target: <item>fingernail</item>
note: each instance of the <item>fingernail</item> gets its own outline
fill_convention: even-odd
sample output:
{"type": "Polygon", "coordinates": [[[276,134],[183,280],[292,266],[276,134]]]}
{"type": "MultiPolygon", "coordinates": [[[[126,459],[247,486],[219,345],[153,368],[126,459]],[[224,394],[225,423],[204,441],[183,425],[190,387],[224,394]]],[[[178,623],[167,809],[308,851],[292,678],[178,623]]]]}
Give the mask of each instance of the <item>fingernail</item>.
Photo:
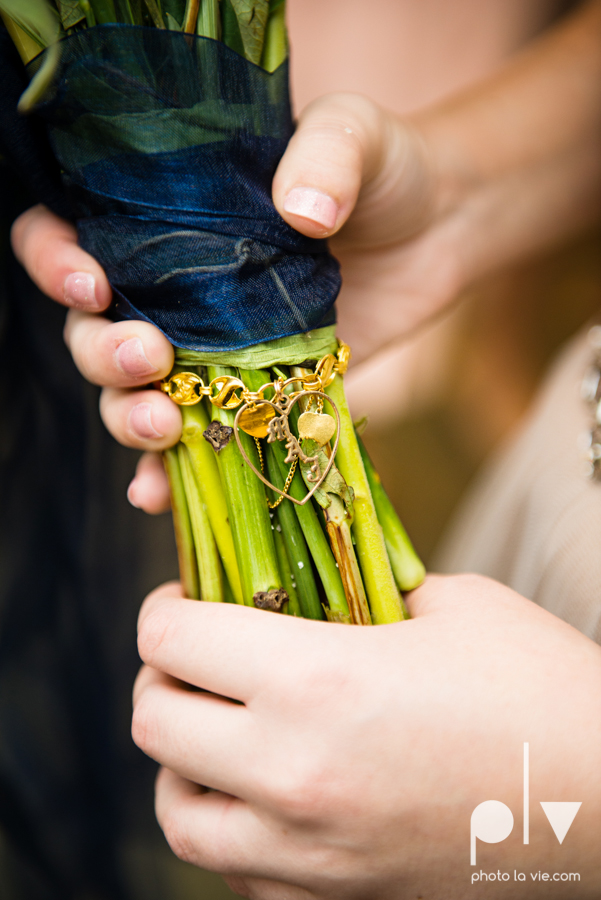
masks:
{"type": "Polygon", "coordinates": [[[68,275],[65,280],[63,288],[64,292],[64,299],[71,305],[81,309],[90,310],[99,310],[99,305],[95,295],[95,278],[89,273],[76,272],[68,275]]]}
{"type": "Polygon", "coordinates": [[[135,490],[134,484],[135,486],[136,479],[134,478],[130,484],[127,490],[127,498],[130,504],[137,509],[141,508],[137,502],[133,499],[135,490]]]}
{"type": "Polygon", "coordinates": [[[163,434],[155,429],[152,422],[152,405],[149,403],[140,403],[133,407],[129,414],[127,422],[129,428],[138,438],[145,439],[155,439],[163,437],[163,434]]]}
{"type": "Polygon", "coordinates": [[[313,221],[329,231],[335,227],[338,213],[338,207],[332,197],[318,190],[307,187],[294,187],[287,195],[284,202],[284,210],[294,214],[313,221]]]}
{"type": "Polygon", "coordinates": [[[114,354],[114,358],[116,366],[124,375],[137,378],[154,374],[158,371],[150,362],[146,357],[141,339],[136,337],[124,341],[117,347],[114,354]]]}

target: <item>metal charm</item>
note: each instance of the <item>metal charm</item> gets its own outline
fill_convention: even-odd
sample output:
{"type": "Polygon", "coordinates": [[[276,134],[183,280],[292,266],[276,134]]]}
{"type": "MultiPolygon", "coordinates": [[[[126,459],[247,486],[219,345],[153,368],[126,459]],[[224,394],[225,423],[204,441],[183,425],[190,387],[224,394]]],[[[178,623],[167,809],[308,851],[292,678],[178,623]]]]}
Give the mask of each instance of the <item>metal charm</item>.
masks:
{"type": "Polygon", "coordinates": [[[204,384],[201,378],[194,373],[182,372],[172,375],[168,380],[161,382],[161,390],[169,395],[169,396],[176,404],[184,406],[195,405],[201,401],[204,391],[204,384]]]}
{"type": "MultiPolygon", "coordinates": [[[[298,393],[291,398],[283,394],[280,402],[263,399],[253,399],[251,404],[246,403],[238,410],[234,422],[234,435],[240,452],[245,462],[267,487],[299,506],[305,505],[324,482],[334,462],[340,438],[340,415],[334,402],[322,391],[306,390],[298,393]],[[301,502],[286,492],[277,488],[255,467],[243,449],[238,432],[240,421],[246,410],[252,407],[257,408],[266,407],[265,416],[269,416],[267,428],[267,439],[269,444],[279,439],[285,442],[288,453],[285,461],[292,464],[296,459],[306,465],[311,464],[311,473],[308,480],[317,481],[301,502]],[[323,471],[320,470],[318,455],[308,456],[304,453],[298,439],[292,433],[289,426],[289,413],[293,406],[304,397],[320,398],[328,401],[336,416],[335,423],[331,416],[322,416],[318,414],[309,414],[315,417],[328,419],[335,425],[336,437],[329,460],[323,471]]],[[[319,443],[312,435],[306,434],[305,437],[311,437],[319,443]]],[[[299,417],[299,421],[308,413],[304,413],[299,417]]]]}
{"type": "Polygon", "coordinates": [[[316,413],[308,411],[301,414],[298,421],[299,440],[307,438],[314,440],[319,446],[323,446],[331,440],[336,430],[336,423],[333,417],[327,414],[320,413],[316,413]]]}
{"type": "Polygon", "coordinates": [[[261,407],[256,404],[248,405],[240,411],[239,426],[244,432],[256,438],[263,438],[267,437],[271,420],[273,420],[275,413],[270,407],[266,406],[261,407]]]}

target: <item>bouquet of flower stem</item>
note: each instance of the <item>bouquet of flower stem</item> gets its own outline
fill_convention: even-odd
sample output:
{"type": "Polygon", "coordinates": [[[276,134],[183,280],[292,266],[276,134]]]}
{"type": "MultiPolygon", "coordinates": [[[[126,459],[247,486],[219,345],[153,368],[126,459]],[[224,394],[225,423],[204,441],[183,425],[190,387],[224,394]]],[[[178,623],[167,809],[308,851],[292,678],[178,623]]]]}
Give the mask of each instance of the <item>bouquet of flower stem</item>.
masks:
{"type": "Polygon", "coordinates": [[[186,596],[214,602],[233,602],[304,617],[356,624],[387,624],[407,617],[401,594],[420,583],[425,573],[351,421],[342,385],[351,350],[336,339],[333,306],[339,286],[338,268],[323,242],[300,236],[279,218],[270,200],[270,181],[292,131],[287,78],[287,41],[282,0],[0,0],[0,14],[33,78],[19,105],[44,117],[78,226],[80,243],[102,263],[114,288],[114,316],[153,321],[175,344],[175,367],[160,387],[182,408],[183,428],[180,444],[165,452],[182,582],[186,596]]]}

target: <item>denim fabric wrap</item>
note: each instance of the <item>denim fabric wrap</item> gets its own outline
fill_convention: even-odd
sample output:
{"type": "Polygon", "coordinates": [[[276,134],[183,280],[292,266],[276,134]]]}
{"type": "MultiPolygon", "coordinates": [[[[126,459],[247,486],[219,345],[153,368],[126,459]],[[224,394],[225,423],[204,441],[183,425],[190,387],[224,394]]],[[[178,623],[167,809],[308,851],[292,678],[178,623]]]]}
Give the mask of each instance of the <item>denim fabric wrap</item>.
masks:
{"type": "Polygon", "coordinates": [[[114,291],[114,317],[152,321],[177,347],[202,351],[236,349],[329,325],[335,321],[334,302],[340,287],[339,267],[323,241],[303,237],[284,222],[271,202],[271,180],[293,130],[289,98],[287,62],[270,75],[217,41],[171,31],[106,24],[74,34],[62,42],[60,63],[53,84],[36,112],[44,118],[76,219],[80,244],[103,265],[114,291]]]}

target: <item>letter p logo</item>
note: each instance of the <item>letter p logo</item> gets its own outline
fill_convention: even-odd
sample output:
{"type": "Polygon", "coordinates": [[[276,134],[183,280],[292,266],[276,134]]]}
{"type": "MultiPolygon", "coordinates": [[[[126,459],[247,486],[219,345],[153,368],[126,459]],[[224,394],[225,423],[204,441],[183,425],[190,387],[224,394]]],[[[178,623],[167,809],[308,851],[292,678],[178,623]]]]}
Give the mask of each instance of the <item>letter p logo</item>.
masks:
{"type": "Polygon", "coordinates": [[[499,801],[491,800],[480,803],[473,811],[471,818],[471,835],[470,839],[471,865],[476,865],[476,837],[487,843],[496,843],[505,840],[512,831],[514,822],[513,815],[508,806],[499,801]]]}

